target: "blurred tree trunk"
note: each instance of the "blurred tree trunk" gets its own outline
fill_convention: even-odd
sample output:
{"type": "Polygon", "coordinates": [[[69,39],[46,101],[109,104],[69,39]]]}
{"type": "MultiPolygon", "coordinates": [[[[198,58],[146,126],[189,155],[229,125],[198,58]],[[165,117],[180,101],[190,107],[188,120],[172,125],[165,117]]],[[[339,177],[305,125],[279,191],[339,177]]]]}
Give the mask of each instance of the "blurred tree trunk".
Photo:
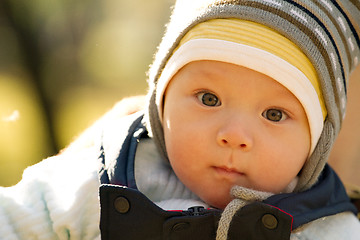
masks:
{"type": "Polygon", "coordinates": [[[58,152],[58,149],[55,138],[54,125],[54,121],[50,102],[46,96],[46,92],[44,88],[42,73],[41,71],[44,60],[38,40],[40,36],[30,25],[32,18],[30,10],[25,8],[20,10],[14,7],[20,8],[23,7],[17,0],[16,2],[9,0],[0,0],[0,12],[5,20],[6,20],[9,26],[13,30],[17,37],[21,53],[23,64],[27,71],[30,75],[29,78],[32,82],[44,114],[46,124],[45,128],[49,136],[49,152],[53,154],[58,152]]]}

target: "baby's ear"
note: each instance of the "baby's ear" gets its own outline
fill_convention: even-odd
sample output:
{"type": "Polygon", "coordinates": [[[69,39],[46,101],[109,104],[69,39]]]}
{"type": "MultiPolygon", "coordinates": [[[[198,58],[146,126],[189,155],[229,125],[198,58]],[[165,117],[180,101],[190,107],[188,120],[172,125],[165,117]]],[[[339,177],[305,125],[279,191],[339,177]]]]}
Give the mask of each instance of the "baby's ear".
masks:
{"type": "Polygon", "coordinates": [[[344,184],[348,195],[350,198],[352,203],[355,205],[358,210],[358,214],[357,216],[359,219],[360,221],[360,186],[359,186],[352,184],[346,184],[346,183],[344,184]]]}

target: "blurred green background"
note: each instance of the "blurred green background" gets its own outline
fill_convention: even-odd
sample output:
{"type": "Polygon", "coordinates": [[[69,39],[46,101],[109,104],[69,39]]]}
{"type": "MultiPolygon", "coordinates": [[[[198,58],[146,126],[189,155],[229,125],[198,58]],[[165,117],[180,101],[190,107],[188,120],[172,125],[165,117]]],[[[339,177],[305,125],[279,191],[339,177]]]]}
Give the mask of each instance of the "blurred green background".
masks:
{"type": "Polygon", "coordinates": [[[124,97],[147,93],[146,73],[164,31],[174,0],[134,0],[130,1],[116,0],[87,1],[75,0],[0,0],[0,186],[11,186],[20,180],[24,168],[56,153],[70,143],[72,139],[108,110],[118,101],[124,97]]]}

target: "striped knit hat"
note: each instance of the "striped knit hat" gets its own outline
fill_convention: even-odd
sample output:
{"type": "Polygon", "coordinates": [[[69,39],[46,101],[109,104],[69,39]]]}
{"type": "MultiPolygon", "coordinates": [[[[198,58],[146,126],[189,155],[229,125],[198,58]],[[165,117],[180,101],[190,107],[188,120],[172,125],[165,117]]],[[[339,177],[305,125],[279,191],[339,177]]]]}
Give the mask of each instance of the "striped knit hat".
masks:
{"type": "MultiPolygon", "coordinates": [[[[168,70],[172,58],[184,44],[182,40],[187,38],[188,33],[196,26],[213,19],[238,19],[258,24],[280,34],[286,39],[295,44],[311,63],[315,73],[315,78],[304,69],[305,64],[298,65],[286,58],[287,54],[277,54],[261,47],[260,49],[282,58],[304,74],[307,80],[303,81],[311,83],[316,92],[316,100],[311,93],[302,98],[298,96],[303,95],[295,90],[290,89],[302,104],[308,116],[311,133],[312,151],[301,172],[295,191],[303,191],[315,184],[327,160],[332,145],[340,129],[342,121],[345,115],[347,87],[350,73],[360,61],[360,2],[356,0],[305,0],[301,1],[281,0],[269,0],[265,1],[249,0],[220,0],[216,1],[206,0],[193,1],[189,0],[178,0],[166,32],[149,73],[149,102],[147,119],[150,124],[149,129],[156,143],[164,157],[167,157],[159,111],[162,111],[161,101],[163,92],[156,92],[165,90],[167,81],[171,78],[171,74],[176,73],[176,69],[168,70]],[[315,99],[314,105],[319,104],[322,114],[322,124],[318,125],[320,118],[312,115],[320,110],[311,111],[311,102],[315,99]],[[309,103],[305,103],[306,99],[312,99],[309,103]],[[316,91],[316,84],[320,90],[316,91]],[[167,72],[172,73],[166,77],[167,72]]],[[[265,72],[289,89],[288,83],[284,83],[271,73],[265,72]]],[[[211,59],[232,62],[226,59],[218,59],[211,57],[211,59]]],[[[240,62],[235,64],[244,64],[240,62]]]]}
{"type": "Polygon", "coordinates": [[[243,66],[270,76],[288,89],[298,98],[306,112],[310,128],[311,136],[311,145],[310,154],[314,149],[322,131],[324,120],[327,114],[316,71],[311,63],[304,53],[292,42],[270,28],[254,22],[232,18],[227,19],[215,19],[200,23],[191,29],[182,39],[165,66],[158,81],[156,90],[157,94],[156,99],[160,120],[162,120],[163,98],[167,85],[176,73],[189,62],[200,60],[213,60],[225,62],[243,66]]]}

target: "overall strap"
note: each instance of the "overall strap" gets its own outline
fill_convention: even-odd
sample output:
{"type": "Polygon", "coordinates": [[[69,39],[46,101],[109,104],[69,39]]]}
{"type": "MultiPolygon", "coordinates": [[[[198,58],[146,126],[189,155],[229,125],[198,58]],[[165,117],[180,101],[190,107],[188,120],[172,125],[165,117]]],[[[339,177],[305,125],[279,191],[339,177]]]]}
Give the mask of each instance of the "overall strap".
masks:
{"type": "MultiPolygon", "coordinates": [[[[138,240],[215,240],[216,235],[216,231],[220,217],[221,211],[216,209],[205,209],[201,207],[194,206],[184,211],[166,211],[158,207],[144,195],[140,192],[134,189],[113,185],[102,185],[100,188],[101,210],[101,216],[100,227],[102,240],[129,239],[138,240]]],[[[244,207],[236,213],[230,226],[228,240],[236,240],[241,239],[254,240],[258,239],[271,240],[288,240],[290,236],[292,217],[276,208],[260,202],[255,202],[244,207]]]]}
{"type": "Polygon", "coordinates": [[[113,123],[109,123],[104,129],[100,148],[99,163],[99,178],[101,184],[111,184],[131,187],[136,189],[136,186],[134,174],[134,161],[138,140],[142,137],[147,137],[147,130],[142,122],[144,114],[138,113],[121,118],[120,120],[113,123]]]}

